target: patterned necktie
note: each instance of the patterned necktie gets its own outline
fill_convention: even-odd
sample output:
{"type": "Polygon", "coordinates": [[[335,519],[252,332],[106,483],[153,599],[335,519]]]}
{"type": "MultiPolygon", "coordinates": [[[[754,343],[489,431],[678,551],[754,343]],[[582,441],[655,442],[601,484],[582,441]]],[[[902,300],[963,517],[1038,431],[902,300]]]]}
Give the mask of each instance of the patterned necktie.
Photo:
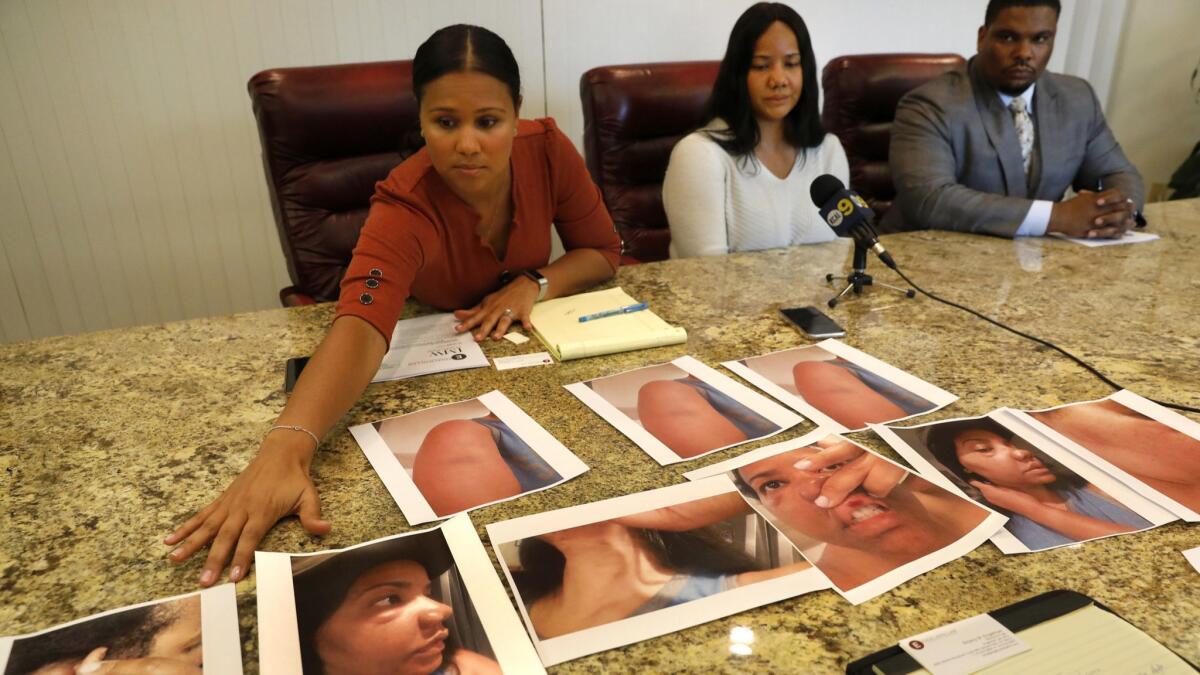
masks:
{"type": "Polygon", "coordinates": [[[1028,176],[1030,170],[1035,131],[1033,123],[1028,111],[1024,97],[1014,97],[1008,107],[1012,114],[1014,125],[1020,145],[1022,159],[1025,173],[1028,176]]]}

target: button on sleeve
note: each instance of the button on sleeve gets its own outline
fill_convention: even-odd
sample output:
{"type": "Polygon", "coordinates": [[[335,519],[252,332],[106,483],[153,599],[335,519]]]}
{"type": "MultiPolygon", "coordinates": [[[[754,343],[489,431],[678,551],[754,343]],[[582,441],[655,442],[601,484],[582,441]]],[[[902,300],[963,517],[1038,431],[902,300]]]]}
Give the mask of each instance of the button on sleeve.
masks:
{"type": "Polygon", "coordinates": [[[422,229],[425,217],[402,204],[375,199],[354,251],[351,262],[342,280],[336,316],[351,315],[358,317],[373,325],[388,341],[409,294],[412,282],[424,263],[424,247],[416,233],[422,229]]]}

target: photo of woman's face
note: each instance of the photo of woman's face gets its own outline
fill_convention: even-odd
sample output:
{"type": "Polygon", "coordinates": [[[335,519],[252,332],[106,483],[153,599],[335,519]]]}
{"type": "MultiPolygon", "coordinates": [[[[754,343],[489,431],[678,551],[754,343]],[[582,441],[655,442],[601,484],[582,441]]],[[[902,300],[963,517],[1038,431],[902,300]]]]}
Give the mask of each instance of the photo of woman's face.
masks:
{"type": "Polygon", "coordinates": [[[424,568],[414,561],[400,560],[378,565],[361,575],[350,587],[340,606],[318,629],[315,636],[316,648],[328,674],[345,673],[379,674],[392,673],[423,675],[433,672],[441,663],[449,631],[444,624],[452,612],[450,607],[430,597],[431,582],[424,568]]]}
{"type": "Polygon", "coordinates": [[[1016,488],[1045,485],[1055,482],[1057,476],[1031,452],[1016,446],[993,432],[982,430],[967,430],[954,437],[955,449],[959,462],[966,471],[982,477],[994,485],[1016,488]]]}
{"type": "MultiPolygon", "coordinates": [[[[867,551],[886,553],[922,552],[936,548],[941,540],[924,506],[902,485],[885,498],[872,497],[860,488],[851,493],[842,503],[833,508],[818,507],[814,503],[825,481],[839,468],[835,465],[820,471],[797,469],[796,463],[817,453],[820,449],[807,447],[773,456],[738,469],[740,476],[754,491],[763,505],[783,525],[821,542],[867,551]]],[[[906,483],[921,480],[913,475],[906,483]]]]}

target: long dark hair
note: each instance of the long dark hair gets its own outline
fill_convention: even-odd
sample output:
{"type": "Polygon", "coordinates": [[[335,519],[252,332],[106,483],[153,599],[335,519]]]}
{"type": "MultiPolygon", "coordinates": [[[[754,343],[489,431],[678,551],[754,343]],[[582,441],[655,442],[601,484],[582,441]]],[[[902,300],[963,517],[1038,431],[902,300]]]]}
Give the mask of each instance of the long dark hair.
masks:
{"type": "Polygon", "coordinates": [[[804,83],[799,100],[783,121],[784,139],[795,148],[811,148],[820,145],[826,133],[821,125],[818,107],[818,85],[815,58],[806,24],[796,11],[784,4],[760,2],[747,9],[735,23],[705,113],[706,126],[718,117],[728,123],[728,130],[707,132],[709,137],[733,157],[750,157],[760,140],[760,131],[751,104],[747,81],[756,42],[774,22],[782,22],[794,32],[800,52],[804,83]]]}
{"type": "MultiPolygon", "coordinates": [[[[723,536],[718,526],[709,526],[681,532],[636,528],[630,528],[637,542],[650,553],[659,564],[681,574],[717,574],[726,575],[764,569],[762,565],[748,555],[732,548],[723,536]]],[[[513,574],[513,578],[525,603],[529,604],[561,588],[566,560],[564,555],[552,545],[540,539],[531,537],[520,541],[517,547],[522,570],[513,574]]]]}
{"type": "Polygon", "coordinates": [[[501,37],[486,28],[464,24],[457,24],[437,30],[417,49],[413,61],[413,90],[419,105],[427,85],[446,74],[462,72],[479,72],[490,76],[505,84],[510,94],[515,108],[519,107],[521,87],[519,68],[511,49],[501,37]]]}

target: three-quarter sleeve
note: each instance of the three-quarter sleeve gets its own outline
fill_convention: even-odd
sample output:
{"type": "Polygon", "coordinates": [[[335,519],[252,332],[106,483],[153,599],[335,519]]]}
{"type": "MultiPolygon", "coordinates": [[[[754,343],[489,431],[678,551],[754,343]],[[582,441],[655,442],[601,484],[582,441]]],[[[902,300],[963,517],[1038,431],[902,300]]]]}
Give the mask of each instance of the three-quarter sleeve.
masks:
{"type": "Polygon", "coordinates": [[[377,329],[388,343],[409,294],[413,280],[438,240],[428,219],[421,213],[408,205],[377,194],[373,199],[370,211],[341,284],[335,319],[349,315],[361,318],[377,329]]]}
{"type": "Polygon", "coordinates": [[[622,243],[598,188],[592,180],[582,157],[568,138],[548,118],[541,122],[547,126],[547,152],[555,204],[554,219],[556,227],[565,249],[590,248],[600,252],[615,271],[619,265],[622,243]]]}

